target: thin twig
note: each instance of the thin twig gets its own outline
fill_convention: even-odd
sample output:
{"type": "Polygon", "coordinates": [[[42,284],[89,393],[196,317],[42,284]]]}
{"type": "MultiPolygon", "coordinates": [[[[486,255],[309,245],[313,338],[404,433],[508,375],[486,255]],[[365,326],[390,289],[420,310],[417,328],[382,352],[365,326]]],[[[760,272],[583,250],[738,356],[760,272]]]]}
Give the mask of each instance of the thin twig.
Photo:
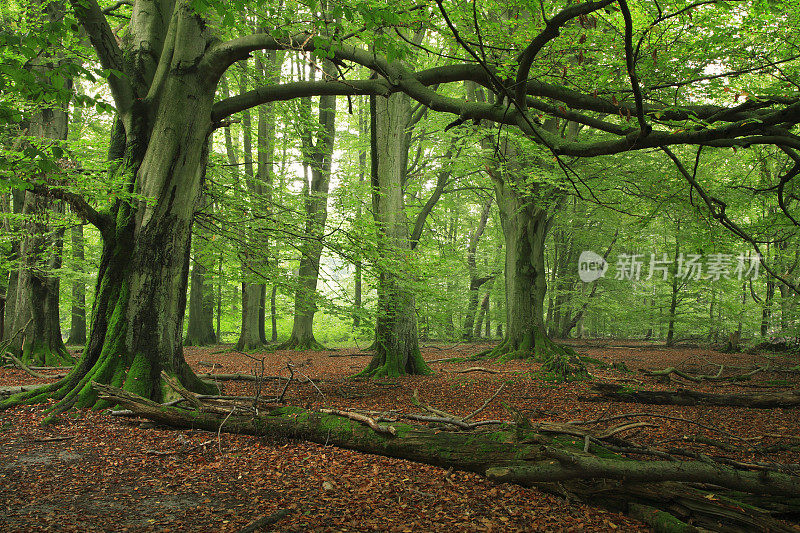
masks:
{"type": "Polygon", "coordinates": [[[504,389],[507,384],[504,382],[490,398],[486,400],[482,406],[462,419],[462,421],[467,421],[475,416],[484,410],[504,389]]]}
{"type": "Polygon", "coordinates": [[[220,454],[222,453],[221,444],[221,430],[225,423],[228,419],[233,413],[237,407],[233,406],[227,416],[225,418],[220,425],[217,432],[217,437],[218,449],[220,454]]]}

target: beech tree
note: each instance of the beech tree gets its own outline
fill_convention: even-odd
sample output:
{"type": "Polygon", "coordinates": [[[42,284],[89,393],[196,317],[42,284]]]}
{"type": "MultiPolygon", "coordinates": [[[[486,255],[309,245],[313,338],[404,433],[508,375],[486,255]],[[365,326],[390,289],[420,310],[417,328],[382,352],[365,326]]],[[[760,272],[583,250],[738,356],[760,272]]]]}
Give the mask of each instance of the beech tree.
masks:
{"type": "MultiPolygon", "coordinates": [[[[313,332],[313,322],[316,311],[317,288],[320,272],[320,261],[323,249],[322,239],[328,214],[327,202],[330,184],[335,135],[336,103],[336,95],[324,95],[319,98],[318,107],[318,119],[314,124],[310,123],[310,103],[300,108],[306,111],[307,116],[301,117],[306,123],[300,124],[304,167],[311,175],[304,178],[303,189],[305,217],[304,239],[300,246],[300,255],[292,331],[290,338],[280,347],[299,350],[324,348],[315,338],[313,332]]],[[[336,76],[335,65],[329,60],[323,60],[320,75],[323,80],[332,79],[336,76]]],[[[311,79],[315,79],[315,70],[311,68],[311,79]]]]}
{"type": "MultiPolygon", "coordinates": [[[[104,245],[92,311],[90,337],[80,362],[65,379],[32,393],[12,398],[9,403],[57,398],[59,411],[74,405],[101,405],[89,382],[106,382],[158,401],[170,396],[160,377],[163,370],[194,392],[212,389],[197,378],[183,359],[181,330],[189,266],[191,223],[200,198],[203,152],[210,134],[235,113],[268,102],[309,96],[370,94],[378,106],[394,106],[403,93],[432,111],[456,115],[451,128],[482,120],[510,128],[538,146],[571,185],[578,180],[570,165],[573,158],[589,158],[660,149],[718,222],[758,250],[758,242],[727,216],[724,204],[703,188],[685,162],[691,148],[744,148],[765,144],[778,146],[796,165],[783,175],[775,194],[782,199],[786,184],[800,172],[800,144],[792,130],[800,119],[800,99],[786,86],[795,72],[774,73],[778,83],[742,102],[728,98],[706,103],[694,97],[721,74],[705,71],[717,67],[732,76],[771,69],[791,58],[793,37],[781,29],[766,28],[758,15],[769,6],[747,2],[636,7],[636,25],[626,0],[600,0],[568,5],[520,6],[523,15],[500,28],[490,16],[439,6],[438,12],[428,13],[414,6],[385,10],[334,4],[321,20],[332,25],[341,15],[356,26],[431,24],[442,38],[453,39],[466,53],[462,59],[447,58],[440,66],[416,69],[402,58],[411,51],[375,37],[371,51],[360,40],[361,32],[338,31],[323,39],[314,28],[288,27],[264,17],[259,32],[223,39],[238,31],[230,5],[184,0],[133,0],[126,34],[119,40],[96,0],[70,0],[75,20],[91,43],[105,72],[117,114],[111,153],[115,175],[135,197],[115,200],[109,209],[96,209],[84,198],[52,184],[32,184],[32,193],[63,200],[101,232],[104,245]],[[258,50],[285,50],[317,54],[338,65],[358,65],[377,74],[373,77],[328,79],[260,85],[242,94],[216,100],[218,83],[229,67],[258,50]],[[590,84],[571,85],[568,74],[572,64],[562,66],[556,58],[565,47],[587,56],[590,42],[597,40],[596,60],[578,64],[594,75],[590,84]],[[466,101],[449,89],[450,84],[471,80],[495,95],[491,102],[466,101]],[[734,34],[717,21],[729,8],[757,29],[745,35],[734,34]],[[585,131],[578,140],[548,126],[548,119],[581,125],[585,131]],[[696,44],[689,51],[676,44],[664,51],[656,48],[661,38],[677,43],[676,31],[696,44]],[[659,53],[668,54],[687,68],[659,67],[659,53]],[[519,53],[510,61],[487,51],[486,45],[519,53]],[[751,45],[764,52],[752,57],[737,53],[751,45]],[[645,65],[649,84],[642,84],[638,71],[645,65]]],[[[506,334],[515,351],[551,350],[543,330],[539,295],[540,249],[548,220],[540,207],[514,198],[508,204],[507,221],[530,233],[517,241],[522,270],[532,271],[536,298],[520,302],[523,319],[506,334]]],[[[389,345],[415,336],[412,320],[387,329],[389,345]]],[[[413,307],[413,295],[388,287],[383,294],[400,294],[400,304],[390,316],[407,316],[413,307]]],[[[395,243],[406,236],[394,233],[394,214],[381,225],[395,243]]],[[[399,362],[418,359],[413,348],[399,362]]],[[[511,287],[509,299],[522,296],[511,287]]],[[[792,217],[781,201],[783,216],[792,217]]]]}

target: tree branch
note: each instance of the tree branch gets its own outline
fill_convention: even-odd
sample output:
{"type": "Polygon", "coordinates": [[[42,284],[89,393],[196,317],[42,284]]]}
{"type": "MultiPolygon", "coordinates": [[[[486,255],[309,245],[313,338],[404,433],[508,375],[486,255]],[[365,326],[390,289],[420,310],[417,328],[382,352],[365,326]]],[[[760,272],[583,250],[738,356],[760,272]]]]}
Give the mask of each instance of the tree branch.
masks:
{"type": "Polygon", "coordinates": [[[56,198],[69,204],[73,211],[87,221],[95,226],[100,230],[104,237],[113,230],[113,221],[109,215],[99,212],[90,205],[83,196],[61,189],[52,188],[39,184],[31,184],[30,191],[34,194],[41,196],[56,198]]]}
{"type": "Polygon", "coordinates": [[[568,7],[564,9],[547,21],[545,27],[533,40],[520,55],[516,78],[516,98],[519,109],[524,112],[526,108],[526,89],[529,72],[536,55],[547,43],[560,35],[560,28],[571,19],[590,13],[611,4],[615,0],[602,0],[597,2],[591,1],[568,7]]]}
{"type": "Polygon", "coordinates": [[[116,38],[101,9],[95,0],[70,0],[77,19],[87,33],[90,41],[97,54],[103,68],[114,71],[109,73],[108,81],[118,112],[123,113],[129,109],[133,101],[133,90],[128,79],[120,74],[124,68],[122,51],[117,44],[116,38]]]}
{"type": "MultiPolygon", "coordinates": [[[[450,168],[440,171],[435,189],[431,194],[426,203],[416,217],[414,227],[409,240],[412,250],[417,246],[423,230],[427,218],[430,213],[442,195],[445,186],[451,174],[450,168]]],[[[445,153],[445,159],[449,161],[452,157],[452,147],[445,153]]]]}
{"type": "Polygon", "coordinates": [[[631,14],[628,6],[626,0],[618,0],[625,24],[624,41],[626,64],[634,96],[636,111],[636,115],[640,125],[641,135],[646,137],[652,130],[652,126],[646,123],[643,107],[643,99],[641,90],[635,68],[635,59],[632,42],[633,36],[633,23],[631,14]]]}

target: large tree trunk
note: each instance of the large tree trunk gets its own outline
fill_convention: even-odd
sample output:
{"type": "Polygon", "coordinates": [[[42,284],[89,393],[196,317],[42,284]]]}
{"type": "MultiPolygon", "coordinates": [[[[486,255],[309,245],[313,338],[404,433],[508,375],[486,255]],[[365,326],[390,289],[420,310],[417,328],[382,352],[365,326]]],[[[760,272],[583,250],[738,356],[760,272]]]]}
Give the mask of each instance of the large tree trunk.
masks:
{"type": "MultiPolygon", "coordinates": [[[[23,212],[25,232],[20,248],[20,260],[14,299],[12,332],[21,332],[13,339],[9,348],[25,363],[40,366],[55,366],[72,364],[71,359],[62,340],[59,317],[59,297],[60,279],[52,273],[61,267],[64,229],[53,230],[47,223],[49,210],[63,213],[63,204],[27,191],[24,196],[23,212]]],[[[29,136],[42,140],[41,147],[48,151],[50,146],[57,147],[67,138],[69,124],[67,110],[69,99],[62,98],[40,109],[31,117],[28,129],[29,136]]],[[[31,70],[41,84],[49,86],[53,83],[50,77],[52,73],[63,60],[59,52],[46,49],[30,61],[31,70]]],[[[64,17],[64,5],[59,2],[33,2],[27,15],[34,26],[39,21],[57,21],[64,17]]],[[[55,178],[42,172],[37,179],[46,180],[55,178]]],[[[67,78],[65,88],[70,89],[73,81],[67,78]]]]}
{"type": "MultiPolygon", "coordinates": [[[[306,218],[305,239],[300,248],[300,257],[292,332],[288,341],[280,347],[284,348],[302,350],[312,349],[316,350],[325,348],[315,338],[313,332],[313,322],[316,311],[317,289],[323,245],[322,240],[327,219],[327,204],[331,173],[335,133],[336,96],[320,96],[319,104],[318,134],[316,140],[308,128],[302,135],[304,158],[311,171],[311,181],[305,186],[305,212],[306,218]]],[[[336,77],[336,68],[328,59],[323,64],[323,75],[332,78],[336,77]]]]}
{"type": "MultiPolygon", "coordinates": [[[[52,366],[71,365],[73,362],[66,349],[61,334],[59,314],[59,278],[50,273],[60,267],[63,244],[63,228],[51,233],[45,221],[50,207],[50,201],[27,192],[23,212],[26,217],[26,236],[20,249],[21,259],[17,283],[13,330],[21,332],[12,341],[9,349],[26,364],[37,366],[52,366]]],[[[64,209],[62,204],[52,209],[64,209]]]]}
{"type": "MultiPolygon", "coordinates": [[[[3,330],[0,334],[0,338],[4,339],[8,339],[15,333],[12,329],[14,325],[16,294],[19,273],[18,262],[20,255],[20,241],[15,239],[10,242],[10,252],[7,257],[7,261],[11,266],[8,275],[5,292],[5,303],[3,315],[3,330]]],[[[24,202],[25,194],[22,190],[15,189],[11,191],[10,196],[3,207],[4,211],[8,213],[21,214],[24,202]]],[[[10,221],[9,217],[4,217],[3,224],[3,229],[8,235],[12,235],[14,231],[18,231],[18,227],[10,221]]]]}
{"type": "Polygon", "coordinates": [[[420,353],[418,341],[415,301],[407,268],[412,255],[407,218],[405,213],[402,183],[407,157],[407,146],[405,140],[405,130],[410,118],[410,101],[406,95],[397,94],[387,97],[370,97],[372,162],[373,208],[376,226],[378,255],[381,259],[377,265],[379,270],[375,344],[376,353],[361,375],[372,376],[395,376],[407,374],[426,374],[431,372],[420,353]]]}
{"type": "MultiPolygon", "coordinates": [[[[59,401],[54,410],[58,413],[74,405],[100,407],[110,405],[99,400],[90,385],[92,381],[110,384],[160,402],[171,395],[161,376],[162,371],[178,379],[189,390],[212,392],[217,388],[201,381],[184,361],[181,327],[186,304],[191,228],[200,193],[201,165],[211,127],[211,111],[216,85],[202,69],[185,68],[181,65],[197,65],[207,45],[206,25],[186,6],[178,7],[174,18],[168,10],[159,19],[137,2],[133,13],[131,43],[148,49],[133,48],[131,64],[138,68],[126,78],[153,76],[152,46],[160,46],[159,31],[166,31],[171,16],[173,27],[179,27],[180,35],[170,53],[173,69],[162,69],[163,78],[151,90],[158,98],[133,99],[132,107],[122,114],[115,130],[110,157],[139,200],[117,201],[109,215],[84,207],[102,233],[104,242],[93,306],[89,340],[80,361],[65,378],[40,390],[11,397],[4,405],[54,398],[59,401]]],[[[80,3],[75,3],[79,18],[89,18],[80,3]]]]}
{"type": "Polygon", "coordinates": [[[85,240],[84,238],[83,225],[76,225],[71,230],[71,238],[73,269],[77,275],[72,284],[72,292],[70,332],[67,344],[74,345],[84,345],[86,341],[86,284],[82,276],[83,269],[85,240]]]}
{"type": "MultiPolygon", "coordinates": [[[[544,363],[547,369],[563,373],[568,373],[581,369],[581,364],[571,349],[557,345],[548,337],[544,320],[544,304],[546,292],[545,242],[550,222],[545,201],[534,194],[522,194],[515,182],[515,178],[506,172],[494,171],[492,175],[505,242],[506,331],[504,341],[487,355],[500,356],[502,360],[533,357],[544,363]]],[[[513,152],[508,146],[505,152],[513,152]]]]}

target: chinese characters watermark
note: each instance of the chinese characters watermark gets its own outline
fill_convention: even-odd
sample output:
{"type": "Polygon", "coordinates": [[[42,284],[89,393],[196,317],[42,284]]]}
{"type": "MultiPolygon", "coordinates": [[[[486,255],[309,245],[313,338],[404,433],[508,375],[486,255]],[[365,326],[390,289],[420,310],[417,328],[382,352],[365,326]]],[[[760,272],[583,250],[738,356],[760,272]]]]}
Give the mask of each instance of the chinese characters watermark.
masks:
{"type": "MultiPolygon", "coordinates": [[[[669,258],[667,253],[658,254],[652,253],[648,257],[644,254],[617,254],[613,268],[615,280],[630,280],[634,281],[656,279],[666,281],[670,274],[680,279],[691,280],[750,279],[755,280],[759,276],[760,254],[731,254],[715,253],[708,256],[681,253],[675,258],[669,258]]],[[[579,257],[578,271],[581,281],[588,283],[604,277],[609,268],[609,263],[604,257],[592,251],[583,251],[579,257]]]]}

